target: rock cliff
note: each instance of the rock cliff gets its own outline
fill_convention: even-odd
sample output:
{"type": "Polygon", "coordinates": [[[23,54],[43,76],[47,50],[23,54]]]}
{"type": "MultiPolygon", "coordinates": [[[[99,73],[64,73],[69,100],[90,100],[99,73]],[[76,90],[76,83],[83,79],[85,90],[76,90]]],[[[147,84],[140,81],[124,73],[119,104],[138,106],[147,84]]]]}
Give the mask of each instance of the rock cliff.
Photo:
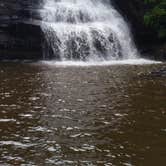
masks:
{"type": "Polygon", "coordinates": [[[40,6],[36,0],[34,4],[34,2],[30,0],[29,1],[19,0],[7,0],[0,2],[0,60],[5,59],[37,59],[41,58],[42,54],[42,33],[38,22],[33,19],[33,17],[37,17],[37,14],[35,15],[38,6],[40,6]]]}

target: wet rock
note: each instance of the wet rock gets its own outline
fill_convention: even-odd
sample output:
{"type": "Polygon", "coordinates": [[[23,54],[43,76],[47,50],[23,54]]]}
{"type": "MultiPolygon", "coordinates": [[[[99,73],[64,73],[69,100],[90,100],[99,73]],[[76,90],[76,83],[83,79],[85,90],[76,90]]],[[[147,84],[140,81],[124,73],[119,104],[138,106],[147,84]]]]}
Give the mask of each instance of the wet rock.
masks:
{"type": "Polygon", "coordinates": [[[12,23],[7,23],[5,27],[1,27],[0,34],[0,60],[5,59],[37,59],[42,58],[42,32],[40,28],[40,26],[22,22],[14,22],[12,23]]]}
{"type": "Polygon", "coordinates": [[[7,59],[37,59],[42,58],[42,32],[40,26],[40,20],[36,20],[32,18],[36,16],[32,11],[37,10],[38,5],[37,0],[35,3],[31,1],[11,0],[10,1],[6,0],[7,1],[0,2],[0,60],[7,59]]]}

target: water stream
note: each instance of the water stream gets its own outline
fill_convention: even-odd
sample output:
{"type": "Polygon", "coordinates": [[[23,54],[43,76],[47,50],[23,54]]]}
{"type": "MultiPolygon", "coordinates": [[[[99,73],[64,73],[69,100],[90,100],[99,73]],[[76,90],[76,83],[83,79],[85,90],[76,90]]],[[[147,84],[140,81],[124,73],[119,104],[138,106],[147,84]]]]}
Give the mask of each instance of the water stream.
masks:
{"type": "Polygon", "coordinates": [[[106,61],[124,59],[132,59],[137,57],[138,53],[132,40],[132,36],[128,26],[121,15],[115,10],[110,1],[106,0],[48,0],[44,0],[43,5],[43,10],[40,10],[40,14],[42,19],[42,24],[41,26],[44,33],[46,41],[43,47],[44,53],[44,58],[47,59],[51,58],[60,60],[64,61],[69,60],[96,61],[106,61]]]}

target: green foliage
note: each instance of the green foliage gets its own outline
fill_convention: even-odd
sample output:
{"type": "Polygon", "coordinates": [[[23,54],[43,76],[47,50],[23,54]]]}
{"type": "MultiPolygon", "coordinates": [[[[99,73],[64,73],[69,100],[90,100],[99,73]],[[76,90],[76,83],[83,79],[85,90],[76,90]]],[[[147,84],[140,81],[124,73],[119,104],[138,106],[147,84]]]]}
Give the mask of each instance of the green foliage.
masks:
{"type": "Polygon", "coordinates": [[[166,0],[144,0],[144,1],[148,8],[148,10],[144,17],[144,21],[146,26],[151,27],[158,33],[158,37],[161,38],[166,38],[166,0]]]}

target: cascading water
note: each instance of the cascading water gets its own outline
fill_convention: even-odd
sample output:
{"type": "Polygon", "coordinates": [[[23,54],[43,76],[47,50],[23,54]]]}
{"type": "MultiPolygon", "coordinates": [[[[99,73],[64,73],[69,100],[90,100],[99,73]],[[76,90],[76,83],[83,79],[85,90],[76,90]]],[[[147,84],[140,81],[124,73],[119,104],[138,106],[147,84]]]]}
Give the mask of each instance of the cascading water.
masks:
{"type": "Polygon", "coordinates": [[[46,59],[52,58],[64,61],[69,60],[96,61],[108,60],[129,59],[137,57],[137,51],[133,43],[131,35],[127,24],[122,17],[113,7],[108,0],[44,0],[43,5],[43,10],[39,11],[42,19],[42,24],[41,26],[45,36],[46,41],[44,45],[45,54],[44,57],[46,59]]]}

